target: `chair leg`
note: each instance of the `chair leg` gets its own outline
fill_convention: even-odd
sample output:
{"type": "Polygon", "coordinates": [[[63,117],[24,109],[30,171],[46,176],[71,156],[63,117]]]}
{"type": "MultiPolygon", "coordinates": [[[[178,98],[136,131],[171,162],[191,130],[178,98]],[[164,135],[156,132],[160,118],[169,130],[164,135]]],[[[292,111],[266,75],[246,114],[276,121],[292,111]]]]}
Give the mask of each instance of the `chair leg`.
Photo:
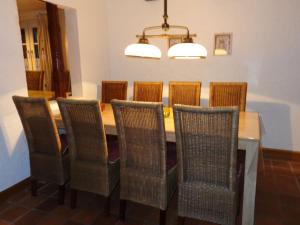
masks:
{"type": "Polygon", "coordinates": [[[59,185],[58,187],[59,191],[58,194],[58,203],[59,205],[63,205],[64,204],[65,190],[65,185],[59,185]]]}
{"type": "Polygon", "coordinates": [[[166,210],[160,210],[160,225],[165,225],[166,223],[166,210]]]}
{"type": "Polygon", "coordinates": [[[76,208],[77,200],[77,190],[73,189],[71,189],[71,197],[70,201],[71,205],[70,203],[71,207],[71,209],[75,209],[76,208]]]}
{"type": "Polygon", "coordinates": [[[31,190],[32,196],[37,196],[37,180],[35,179],[31,179],[31,190]]]}
{"type": "Polygon", "coordinates": [[[105,201],[104,210],[104,216],[109,217],[110,215],[110,205],[111,195],[107,196],[109,197],[106,197],[105,201]]]}
{"type": "Polygon", "coordinates": [[[124,200],[120,199],[120,216],[119,216],[121,221],[125,221],[126,207],[126,203],[127,205],[126,200],[124,200]]]}
{"type": "Polygon", "coordinates": [[[184,225],[184,217],[178,216],[177,219],[177,225],[184,225]]]}

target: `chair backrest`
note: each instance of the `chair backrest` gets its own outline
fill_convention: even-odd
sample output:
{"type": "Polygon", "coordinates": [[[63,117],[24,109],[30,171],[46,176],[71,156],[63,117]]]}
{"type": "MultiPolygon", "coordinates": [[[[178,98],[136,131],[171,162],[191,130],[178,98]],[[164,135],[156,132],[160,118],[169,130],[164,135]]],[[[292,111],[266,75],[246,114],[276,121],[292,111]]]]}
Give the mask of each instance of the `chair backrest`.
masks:
{"type": "Polygon", "coordinates": [[[110,103],[112,99],[125,100],[127,99],[127,92],[128,82],[126,81],[102,81],[102,102],[105,103],[110,103]]]}
{"type": "Polygon", "coordinates": [[[163,82],[139,82],[135,81],[134,84],[134,89],[133,100],[136,101],[155,102],[162,102],[163,82]]]}
{"type": "Polygon", "coordinates": [[[245,111],[246,106],[247,84],[246,82],[211,82],[210,85],[210,93],[209,106],[213,107],[220,106],[238,106],[240,110],[241,111],[245,111]]]}
{"type": "Polygon", "coordinates": [[[43,90],[44,80],[44,71],[26,71],[26,76],[27,86],[28,90],[43,90]]]}
{"type": "Polygon", "coordinates": [[[77,161],[92,162],[98,162],[104,165],[108,164],[107,163],[107,159],[108,153],[107,148],[106,137],[102,120],[100,105],[99,101],[93,100],[79,100],[58,98],[57,100],[62,117],[64,125],[66,130],[69,147],[71,152],[72,164],[77,161]]]}
{"type": "Polygon", "coordinates": [[[189,106],[175,105],[174,112],[176,139],[177,153],[179,169],[178,174],[179,183],[195,183],[200,182],[224,187],[233,190],[236,186],[236,164],[238,141],[239,112],[237,107],[209,108],[205,108],[189,106]]]}
{"type": "Polygon", "coordinates": [[[165,177],[166,173],[166,141],[164,121],[163,110],[163,103],[153,103],[137,102],[112,100],[112,104],[115,118],[120,149],[121,171],[127,170],[134,170],[136,173],[147,174],[147,176],[152,176],[160,178],[165,177]]]}
{"type": "Polygon", "coordinates": [[[175,104],[191,105],[195,106],[199,106],[200,104],[201,83],[202,82],[179,82],[171,81],[169,84],[169,106],[171,107],[175,104]]]}
{"type": "Polygon", "coordinates": [[[58,133],[57,129],[48,101],[44,98],[34,98],[28,97],[14,96],[12,97],[20,117],[28,143],[30,154],[39,153],[39,154],[56,155],[61,156],[61,144],[58,133]]]}

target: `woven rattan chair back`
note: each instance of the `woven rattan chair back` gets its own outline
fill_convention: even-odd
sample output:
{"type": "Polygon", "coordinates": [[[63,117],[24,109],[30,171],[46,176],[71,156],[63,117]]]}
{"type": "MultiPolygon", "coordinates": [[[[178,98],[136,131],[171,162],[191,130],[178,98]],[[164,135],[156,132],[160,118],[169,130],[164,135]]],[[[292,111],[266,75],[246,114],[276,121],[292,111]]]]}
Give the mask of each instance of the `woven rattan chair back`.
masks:
{"type": "Polygon", "coordinates": [[[93,100],[79,100],[58,98],[57,101],[59,106],[66,131],[70,150],[71,150],[72,159],[71,164],[82,161],[87,162],[96,162],[105,165],[107,164],[107,154],[108,156],[106,139],[103,122],[102,121],[100,105],[99,101],[93,100]]]}
{"type": "Polygon", "coordinates": [[[59,202],[61,205],[64,201],[64,184],[69,178],[69,159],[67,154],[64,155],[64,150],[62,145],[60,139],[49,105],[46,99],[42,98],[37,98],[13,96],[13,100],[15,104],[23,126],[29,149],[32,190],[32,195],[36,197],[37,191],[37,180],[42,180],[48,182],[54,183],[59,185],[59,202]]]}
{"type": "Polygon", "coordinates": [[[46,99],[42,98],[33,98],[29,97],[13,96],[13,100],[15,104],[21,120],[27,140],[29,148],[30,154],[34,154],[36,153],[50,155],[56,155],[60,157],[61,145],[57,128],[52,115],[50,109],[49,105],[46,99]]]}
{"type": "Polygon", "coordinates": [[[153,176],[162,177],[165,173],[165,159],[166,143],[164,126],[163,107],[162,103],[149,103],[122,101],[112,101],[120,145],[121,161],[121,168],[136,170],[136,172],[145,173],[153,176]]]}
{"type": "Polygon", "coordinates": [[[180,217],[188,217],[201,219],[220,224],[235,224],[236,208],[237,189],[236,166],[238,139],[238,130],[239,112],[237,107],[219,108],[204,108],[187,106],[175,105],[174,112],[178,166],[179,197],[178,212],[180,217]]]}
{"type": "Polygon", "coordinates": [[[246,105],[247,87],[247,83],[245,82],[211,82],[210,85],[210,93],[209,106],[213,107],[222,106],[238,106],[240,110],[241,111],[245,111],[246,105]]]}
{"type": "Polygon", "coordinates": [[[125,100],[127,99],[127,92],[128,82],[126,81],[102,81],[102,102],[105,103],[110,103],[112,99],[125,100]]]}
{"type": "Polygon", "coordinates": [[[162,102],[163,82],[139,82],[135,81],[134,84],[134,89],[133,100],[136,101],[155,102],[162,102]]]}
{"type": "Polygon", "coordinates": [[[228,188],[232,188],[235,181],[236,165],[236,159],[238,135],[238,117],[239,113],[237,108],[205,108],[174,105],[174,114],[177,146],[179,162],[179,178],[180,182],[203,182],[215,185],[220,185],[228,188]]]}
{"type": "Polygon", "coordinates": [[[112,101],[120,148],[121,171],[120,169],[121,186],[120,199],[129,200],[165,210],[167,205],[168,198],[167,193],[166,166],[166,141],[163,111],[163,107],[162,103],[131,102],[115,100],[112,101]]]}
{"type": "Polygon", "coordinates": [[[26,76],[27,86],[28,90],[43,90],[44,80],[44,71],[26,71],[26,76]]]}
{"type": "Polygon", "coordinates": [[[195,106],[199,106],[200,104],[201,83],[202,82],[177,82],[171,81],[169,84],[169,106],[171,107],[175,104],[191,105],[195,106]]]}

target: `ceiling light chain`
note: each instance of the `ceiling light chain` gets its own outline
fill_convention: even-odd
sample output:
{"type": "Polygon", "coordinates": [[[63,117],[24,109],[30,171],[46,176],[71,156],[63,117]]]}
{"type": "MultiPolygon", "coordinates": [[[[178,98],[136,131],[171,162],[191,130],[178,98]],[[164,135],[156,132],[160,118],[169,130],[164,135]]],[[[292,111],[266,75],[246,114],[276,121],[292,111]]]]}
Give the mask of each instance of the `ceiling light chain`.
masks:
{"type": "Polygon", "coordinates": [[[162,29],[166,31],[168,31],[170,27],[167,21],[168,20],[167,5],[167,0],[164,0],[164,16],[163,14],[164,23],[162,25],[162,29]]]}

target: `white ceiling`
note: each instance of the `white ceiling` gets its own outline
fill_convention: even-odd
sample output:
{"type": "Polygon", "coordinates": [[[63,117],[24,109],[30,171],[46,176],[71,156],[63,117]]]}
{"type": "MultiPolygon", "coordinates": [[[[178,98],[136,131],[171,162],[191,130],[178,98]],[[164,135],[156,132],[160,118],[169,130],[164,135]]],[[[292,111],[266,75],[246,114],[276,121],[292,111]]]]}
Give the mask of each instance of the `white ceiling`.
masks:
{"type": "Polygon", "coordinates": [[[45,8],[45,2],[38,0],[17,0],[18,11],[19,10],[21,12],[29,11],[44,10],[45,8]]]}

